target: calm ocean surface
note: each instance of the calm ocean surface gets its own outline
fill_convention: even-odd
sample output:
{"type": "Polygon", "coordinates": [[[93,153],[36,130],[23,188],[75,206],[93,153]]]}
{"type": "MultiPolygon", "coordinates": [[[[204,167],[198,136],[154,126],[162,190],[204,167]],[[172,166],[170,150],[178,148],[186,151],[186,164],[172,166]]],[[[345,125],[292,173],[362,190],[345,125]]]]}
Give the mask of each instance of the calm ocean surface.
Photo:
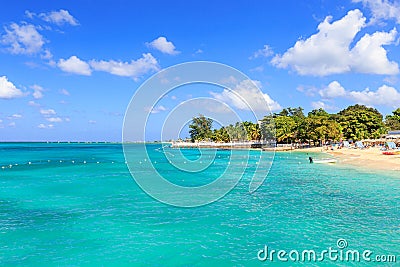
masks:
{"type": "MultiPolygon", "coordinates": [[[[219,201],[199,208],[178,208],[165,205],[146,195],[133,180],[126,166],[121,144],[75,144],[11,143],[0,145],[0,236],[0,266],[267,266],[274,265],[291,266],[295,265],[314,266],[366,266],[365,262],[354,263],[337,261],[311,262],[280,262],[276,260],[262,262],[257,259],[257,252],[266,245],[272,250],[310,250],[321,251],[330,247],[337,249],[337,240],[341,238],[347,241],[348,249],[371,250],[376,255],[400,255],[400,177],[396,174],[356,170],[351,167],[319,164],[308,165],[308,156],[304,153],[277,153],[268,178],[252,196],[247,192],[251,175],[246,175],[232,191],[219,201]]],[[[160,165],[158,172],[166,172],[173,181],[187,185],[200,185],[213,179],[215,171],[205,171],[195,179],[185,179],[185,174],[160,165]]],[[[161,157],[160,144],[151,144],[147,146],[151,157],[161,157]]],[[[218,151],[218,164],[222,167],[230,151],[218,151]]],[[[182,150],[189,159],[197,156],[199,150],[182,150]]],[[[378,266],[393,266],[393,262],[378,266]]],[[[235,150],[236,155],[244,152],[235,150]]]]}

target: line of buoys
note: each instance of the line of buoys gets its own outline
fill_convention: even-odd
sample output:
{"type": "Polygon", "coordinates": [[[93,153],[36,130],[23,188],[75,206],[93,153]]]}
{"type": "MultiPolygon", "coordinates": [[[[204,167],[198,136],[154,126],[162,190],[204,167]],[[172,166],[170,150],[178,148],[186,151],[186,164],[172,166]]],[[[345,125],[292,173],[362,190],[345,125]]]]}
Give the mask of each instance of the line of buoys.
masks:
{"type": "MultiPolygon", "coordinates": [[[[36,166],[41,165],[44,163],[49,163],[53,161],[49,160],[40,160],[38,161],[29,161],[25,163],[18,163],[10,164],[2,166],[1,167],[2,170],[9,169],[17,167],[30,166],[36,166]]],[[[91,162],[85,161],[87,160],[82,161],[70,160],[57,160],[54,162],[59,163],[68,163],[77,164],[81,163],[86,164],[91,162]]],[[[116,162],[114,161],[108,161],[103,162],[99,161],[96,161],[91,163],[94,163],[98,164],[103,163],[109,163],[113,164],[116,162]]]]}

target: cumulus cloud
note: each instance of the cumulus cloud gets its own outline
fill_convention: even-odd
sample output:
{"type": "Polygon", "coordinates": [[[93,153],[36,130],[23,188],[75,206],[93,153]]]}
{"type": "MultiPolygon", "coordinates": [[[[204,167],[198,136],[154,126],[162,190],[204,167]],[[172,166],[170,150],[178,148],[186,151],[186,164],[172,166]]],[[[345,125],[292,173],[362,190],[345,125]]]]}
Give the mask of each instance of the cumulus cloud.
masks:
{"type": "Polygon", "coordinates": [[[130,77],[136,79],[147,72],[159,70],[159,66],[157,61],[150,53],[142,54],[142,57],[136,60],[131,60],[131,62],[124,62],[111,60],[109,61],[100,60],[102,61],[91,60],[90,65],[94,70],[107,72],[119,76],[130,77]]]}
{"type": "Polygon", "coordinates": [[[56,113],[54,109],[40,109],[40,114],[45,115],[45,116],[48,115],[55,115],[56,113]]]}
{"type": "Polygon", "coordinates": [[[24,95],[20,89],[16,88],[16,87],[12,82],[8,81],[8,80],[6,76],[1,76],[0,79],[0,98],[6,99],[10,99],[24,96],[24,95]]]}
{"type": "MultiPolygon", "coordinates": [[[[66,10],[61,9],[58,11],[53,11],[46,13],[41,13],[37,16],[39,17],[45,21],[59,25],[68,24],[74,26],[75,26],[79,25],[78,21],[66,10]]],[[[29,13],[31,17],[33,13],[29,13]]]]}
{"type": "Polygon", "coordinates": [[[341,97],[346,95],[346,90],[342,87],[340,83],[336,81],[333,81],[326,87],[320,90],[319,91],[320,96],[324,98],[332,98],[341,97]]]}
{"type": "Polygon", "coordinates": [[[366,19],[360,11],[357,9],[348,12],[347,15],[340,19],[331,23],[332,17],[328,16],[323,22],[318,25],[318,32],[305,40],[298,41],[282,55],[277,55],[270,61],[273,65],[279,68],[291,68],[301,75],[309,75],[322,76],[341,73],[352,72],[356,72],[374,74],[384,74],[393,75],[399,73],[399,68],[397,63],[389,60],[387,57],[387,52],[382,46],[394,43],[397,35],[396,28],[389,32],[376,32],[371,35],[366,33],[351,50],[350,47],[359,31],[366,26],[366,19]]]}
{"type": "Polygon", "coordinates": [[[70,58],[66,59],[60,59],[57,65],[62,71],[70,73],[89,76],[91,75],[92,71],[88,63],[80,59],[76,56],[71,56],[70,58]]]}
{"type": "Polygon", "coordinates": [[[374,106],[377,105],[381,105],[393,107],[398,107],[400,100],[400,92],[394,88],[386,85],[383,85],[375,91],[370,91],[368,88],[362,91],[352,91],[348,92],[349,97],[358,103],[363,104],[374,106]]]}
{"type": "Polygon", "coordinates": [[[353,66],[354,71],[362,73],[387,74],[391,75],[399,73],[399,67],[397,63],[392,61],[389,61],[387,57],[387,51],[381,46],[392,44],[396,39],[398,30],[394,29],[389,32],[376,32],[371,35],[370,34],[366,34],[360,39],[352,50],[350,54],[353,66]]]}
{"type": "Polygon", "coordinates": [[[37,30],[35,26],[30,24],[24,24],[20,25],[13,23],[8,27],[4,28],[6,33],[1,37],[1,43],[5,45],[9,51],[13,54],[35,54],[41,51],[43,45],[44,45],[45,41],[43,37],[37,30]]]}
{"type": "Polygon", "coordinates": [[[175,49],[175,46],[172,42],[168,41],[167,41],[166,37],[164,37],[162,36],[158,38],[149,43],[147,43],[148,46],[161,52],[166,54],[173,55],[177,54],[180,52],[175,49]]]}
{"type": "Polygon", "coordinates": [[[259,81],[247,80],[243,80],[235,86],[231,90],[225,89],[220,93],[214,92],[209,93],[216,99],[242,110],[246,110],[253,109],[259,111],[269,111],[269,109],[272,111],[281,109],[282,107],[267,94],[265,93],[260,93],[261,84],[259,81]],[[268,106],[265,106],[267,102],[268,106]]]}
{"type": "Polygon", "coordinates": [[[39,99],[43,98],[43,94],[44,88],[40,86],[35,84],[36,85],[34,85],[30,87],[34,90],[33,94],[32,94],[35,99],[39,99]]]}
{"type": "MultiPolygon", "coordinates": [[[[356,91],[346,90],[338,81],[333,81],[325,88],[319,91],[321,96],[327,99],[341,98],[345,98],[355,102],[355,103],[368,105],[373,106],[379,105],[393,107],[397,107],[400,102],[400,92],[393,87],[385,85],[380,86],[376,91],[372,91],[368,88],[362,91],[356,91]]],[[[321,101],[314,103],[322,103],[321,101]]]]}
{"type": "MultiPolygon", "coordinates": [[[[126,62],[111,60],[107,61],[103,60],[91,60],[87,62],[80,59],[76,56],[72,56],[67,59],[60,59],[57,65],[62,71],[76,74],[90,76],[93,71],[101,71],[109,73],[114,75],[134,78],[132,79],[137,80],[140,76],[152,71],[156,71],[160,70],[158,62],[150,53],[142,54],[142,57],[136,60],[131,60],[130,62],[126,62]]],[[[62,95],[69,91],[61,91],[62,95]]]]}
{"type": "Polygon", "coordinates": [[[357,3],[361,2],[364,6],[369,8],[371,10],[372,16],[370,23],[374,24],[382,20],[387,20],[391,19],[395,20],[399,25],[400,23],[400,4],[398,1],[380,0],[353,0],[353,2],[357,3]]]}

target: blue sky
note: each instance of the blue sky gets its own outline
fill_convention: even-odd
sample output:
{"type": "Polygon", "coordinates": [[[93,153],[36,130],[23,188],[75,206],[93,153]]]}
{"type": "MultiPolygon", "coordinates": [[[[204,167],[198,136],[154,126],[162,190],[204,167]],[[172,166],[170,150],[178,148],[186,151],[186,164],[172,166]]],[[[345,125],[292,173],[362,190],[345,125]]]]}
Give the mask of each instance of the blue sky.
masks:
{"type": "MultiPolygon", "coordinates": [[[[302,106],[307,111],[321,107],[333,113],[351,104],[359,103],[375,107],[384,114],[388,114],[400,105],[399,67],[400,57],[398,26],[400,22],[400,2],[391,0],[317,1],[211,1],[115,1],[26,1],[22,4],[9,4],[0,10],[0,141],[20,140],[37,141],[77,140],[120,141],[123,117],[129,101],[139,86],[158,71],[176,64],[196,60],[221,62],[242,71],[260,86],[274,110],[284,107],[302,106]]],[[[154,116],[160,116],[159,121],[178,103],[201,93],[210,94],[210,88],[197,89],[195,85],[192,93],[178,91],[153,110],[154,116]]]]}

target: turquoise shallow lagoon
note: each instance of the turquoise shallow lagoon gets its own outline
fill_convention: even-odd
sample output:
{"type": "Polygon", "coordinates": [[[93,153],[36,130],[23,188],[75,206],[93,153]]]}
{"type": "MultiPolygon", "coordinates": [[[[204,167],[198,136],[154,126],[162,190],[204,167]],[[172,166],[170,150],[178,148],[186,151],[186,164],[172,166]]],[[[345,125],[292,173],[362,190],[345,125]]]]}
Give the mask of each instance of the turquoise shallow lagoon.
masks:
{"type": "MultiPolygon", "coordinates": [[[[400,185],[400,177],[389,173],[356,170],[350,167],[318,164],[309,165],[306,153],[277,153],[268,178],[254,194],[248,194],[249,175],[245,175],[233,191],[217,202],[197,208],[176,208],[161,203],[146,195],[133,180],[127,168],[121,144],[72,144],[10,143],[0,145],[0,266],[267,266],[274,265],[291,266],[295,265],[314,266],[366,266],[372,263],[331,261],[317,262],[280,262],[276,260],[261,262],[257,259],[257,252],[266,245],[272,250],[310,250],[321,251],[330,247],[336,248],[339,237],[347,241],[349,249],[370,250],[376,255],[397,255],[397,265],[400,261],[400,185]]],[[[181,179],[184,174],[160,167],[159,172],[167,172],[174,181],[202,185],[202,179],[211,179],[214,173],[205,173],[196,180],[181,179]]],[[[148,152],[156,158],[159,153],[160,144],[150,144],[148,152]]],[[[227,151],[218,151],[219,164],[223,164],[227,151]]],[[[183,150],[189,157],[195,157],[198,150],[183,150]]],[[[380,264],[380,266],[391,266],[395,263],[380,264]]]]}

